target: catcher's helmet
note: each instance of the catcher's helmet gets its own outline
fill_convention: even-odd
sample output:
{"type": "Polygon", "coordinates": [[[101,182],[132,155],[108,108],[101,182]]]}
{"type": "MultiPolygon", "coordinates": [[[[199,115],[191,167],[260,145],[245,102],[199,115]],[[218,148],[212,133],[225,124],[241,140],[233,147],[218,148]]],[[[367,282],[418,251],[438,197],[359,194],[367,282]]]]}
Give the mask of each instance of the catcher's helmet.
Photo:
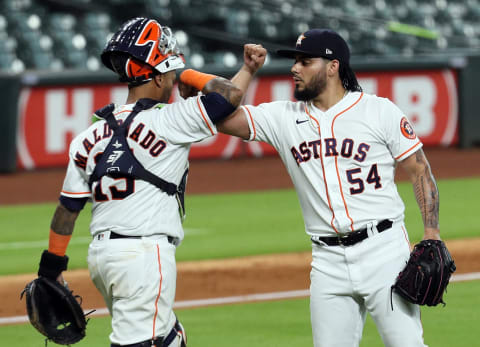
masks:
{"type": "Polygon", "coordinates": [[[101,60],[106,67],[120,75],[120,82],[140,83],[150,80],[155,73],[164,73],[184,67],[184,58],[179,48],[176,40],[170,28],[166,26],[161,26],[156,20],[140,17],[125,22],[109,41],[101,54],[101,60]]]}

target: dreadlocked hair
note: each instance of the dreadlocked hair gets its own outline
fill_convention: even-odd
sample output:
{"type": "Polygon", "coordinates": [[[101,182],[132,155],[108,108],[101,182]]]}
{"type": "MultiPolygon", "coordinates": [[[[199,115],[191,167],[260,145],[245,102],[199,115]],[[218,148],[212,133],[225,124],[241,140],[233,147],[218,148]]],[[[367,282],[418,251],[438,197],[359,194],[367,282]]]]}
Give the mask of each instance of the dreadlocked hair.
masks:
{"type": "Polygon", "coordinates": [[[339,76],[343,86],[346,90],[362,92],[362,88],[359,84],[355,75],[355,74],[349,65],[339,64],[341,65],[340,67],[339,76]]]}

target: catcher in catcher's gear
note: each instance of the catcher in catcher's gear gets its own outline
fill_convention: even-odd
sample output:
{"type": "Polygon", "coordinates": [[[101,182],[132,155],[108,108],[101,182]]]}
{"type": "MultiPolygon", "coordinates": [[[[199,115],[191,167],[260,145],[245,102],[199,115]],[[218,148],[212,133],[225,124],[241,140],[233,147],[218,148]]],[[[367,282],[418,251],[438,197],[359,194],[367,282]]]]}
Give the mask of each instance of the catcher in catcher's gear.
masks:
{"type": "MultiPolygon", "coordinates": [[[[146,347],[186,347],[186,335],[173,310],[176,287],[176,248],[183,239],[184,195],[188,169],[188,157],[191,144],[217,134],[216,124],[230,115],[240,103],[244,93],[228,79],[188,69],[180,75],[181,82],[202,92],[181,102],[169,103],[176,77],[176,70],[184,67],[184,60],[171,29],[152,19],[138,17],[125,22],[107,44],[101,56],[103,64],[118,75],[121,82],[128,83],[128,95],[124,105],[109,104],[94,113],[98,120],[71,141],[69,162],[58,205],[52,220],[48,250],[43,253],[40,265],[39,278],[26,288],[26,292],[33,324],[50,334],[49,330],[43,328],[52,322],[43,317],[37,318],[37,302],[44,301],[43,288],[54,287],[45,277],[63,284],[62,272],[67,268],[66,250],[74,229],[76,219],[88,200],[92,202],[91,240],[87,260],[92,281],[103,297],[112,318],[111,346],[146,347]]],[[[79,320],[77,335],[84,335],[84,324],[79,320]]],[[[56,292],[44,300],[49,303],[55,301],[56,292]]],[[[255,45],[251,50],[256,51],[264,49],[255,45]]],[[[265,54],[257,65],[264,63],[265,54]]],[[[57,319],[61,327],[65,320],[57,319]]],[[[72,317],[70,327],[77,321],[72,317]]],[[[66,336],[71,331],[64,329],[66,336]]],[[[67,341],[73,343],[75,338],[67,341]]]]}

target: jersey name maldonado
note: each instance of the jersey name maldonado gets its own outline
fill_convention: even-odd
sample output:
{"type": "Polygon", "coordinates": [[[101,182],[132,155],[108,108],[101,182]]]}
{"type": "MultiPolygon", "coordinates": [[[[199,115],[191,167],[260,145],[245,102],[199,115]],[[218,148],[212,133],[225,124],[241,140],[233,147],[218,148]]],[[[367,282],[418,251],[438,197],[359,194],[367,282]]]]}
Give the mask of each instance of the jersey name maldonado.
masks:
{"type": "MultiPolygon", "coordinates": [[[[163,152],[167,145],[165,141],[161,139],[157,139],[157,135],[151,130],[147,131],[144,123],[139,123],[128,136],[128,138],[133,140],[139,144],[143,149],[147,150],[152,157],[156,157],[163,152]]],[[[88,156],[95,145],[102,140],[110,138],[113,134],[113,133],[107,123],[105,121],[102,134],[99,134],[98,129],[93,129],[89,136],[84,138],[82,142],[83,148],[87,154],[87,156],[81,154],[78,150],[75,155],[75,164],[79,167],[85,170],[86,168],[88,156]]],[[[120,124],[123,120],[118,120],[120,124]]]]}

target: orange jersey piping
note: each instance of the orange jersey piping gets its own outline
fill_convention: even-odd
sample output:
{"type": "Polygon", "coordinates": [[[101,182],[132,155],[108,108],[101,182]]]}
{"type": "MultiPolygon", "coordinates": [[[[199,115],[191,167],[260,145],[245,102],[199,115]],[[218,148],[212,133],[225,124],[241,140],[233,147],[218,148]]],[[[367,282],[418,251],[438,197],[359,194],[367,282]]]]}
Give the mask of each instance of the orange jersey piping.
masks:
{"type": "Polygon", "coordinates": [[[305,111],[310,118],[314,120],[317,124],[318,128],[318,132],[320,137],[320,155],[322,170],[323,174],[326,193],[327,197],[328,205],[332,213],[331,225],[335,232],[338,234],[338,232],[333,223],[333,222],[335,218],[335,214],[333,209],[331,205],[328,189],[328,185],[327,185],[324,167],[323,158],[322,153],[323,153],[321,140],[321,136],[320,125],[317,119],[312,116],[309,112],[305,103],[305,111]]]}
{"type": "Polygon", "coordinates": [[[401,228],[403,232],[405,240],[409,246],[410,251],[412,247],[411,248],[411,244],[408,238],[408,236],[407,232],[404,227],[405,226],[401,226],[401,228]]]}
{"type": "Polygon", "coordinates": [[[62,189],[61,193],[75,195],[87,194],[91,194],[91,192],[73,192],[63,191],[62,189]]]}
{"type": "Polygon", "coordinates": [[[122,110],[124,111],[120,111],[114,114],[114,116],[115,116],[121,113],[128,112],[132,112],[132,110],[122,110]]]}
{"type": "Polygon", "coordinates": [[[156,336],[155,330],[156,326],[156,320],[158,312],[158,302],[161,295],[162,280],[163,280],[161,265],[160,254],[159,246],[158,244],[156,245],[157,249],[157,255],[159,267],[160,279],[158,294],[155,301],[155,313],[153,319],[153,327],[152,340],[154,340],[156,336]]]}
{"type": "MultiPolygon", "coordinates": [[[[338,156],[335,156],[335,164],[338,182],[340,187],[340,191],[341,195],[344,205],[347,216],[351,222],[350,230],[354,231],[353,224],[353,220],[350,215],[348,209],[343,192],[343,188],[341,182],[338,166],[338,156]]],[[[334,131],[334,124],[336,119],[341,115],[352,108],[360,101],[364,94],[363,95],[363,91],[360,96],[354,103],[344,110],[337,114],[334,118],[332,122],[331,129],[332,137],[335,138],[334,131]]]]}
{"type": "Polygon", "coordinates": [[[418,142],[414,145],[398,156],[393,159],[397,160],[412,150],[420,144],[422,143],[420,141],[418,142]]]}
{"type": "Polygon", "coordinates": [[[197,97],[197,104],[200,110],[201,115],[204,121],[208,127],[212,135],[216,135],[215,134],[207,120],[205,116],[201,106],[200,103],[200,99],[201,98],[197,97]]]}
{"type": "Polygon", "coordinates": [[[255,140],[256,136],[256,129],[254,123],[253,118],[250,111],[247,107],[248,106],[244,106],[245,110],[246,109],[251,122],[253,130],[253,136],[252,140],[255,140]]]}

